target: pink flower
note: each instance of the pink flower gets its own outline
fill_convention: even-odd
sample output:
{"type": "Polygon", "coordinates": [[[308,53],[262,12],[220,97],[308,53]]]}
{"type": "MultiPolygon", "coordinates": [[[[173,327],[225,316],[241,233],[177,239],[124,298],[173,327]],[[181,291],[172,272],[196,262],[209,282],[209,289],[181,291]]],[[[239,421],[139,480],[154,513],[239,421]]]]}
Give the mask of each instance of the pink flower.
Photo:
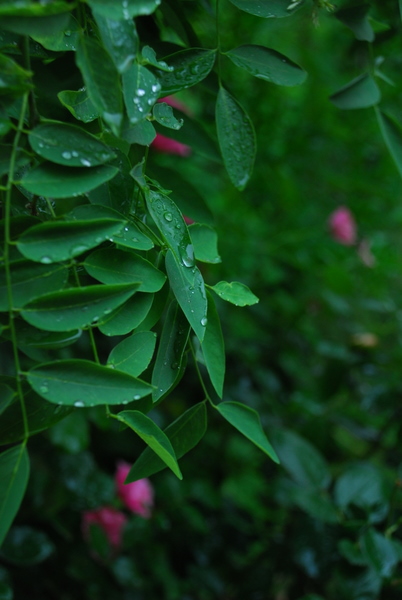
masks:
{"type": "Polygon", "coordinates": [[[189,225],[194,224],[195,222],[194,220],[189,217],[188,217],[184,215],[183,214],[183,218],[186,224],[189,225]]]}
{"type": "Polygon", "coordinates": [[[82,519],[82,530],[84,539],[88,541],[90,540],[90,530],[91,526],[98,526],[104,531],[110,544],[114,549],[118,549],[121,545],[123,529],[127,521],[127,517],[120,511],[112,507],[105,506],[96,509],[83,512],[82,519]]]}
{"type": "Polygon", "coordinates": [[[117,466],[117,470],[115,476],[115,482],[118,496],[128,509],[146,519],[150,518],[151,514],[151,510],[154,500],[154,494],[152,485],[148,479],[141,479],[131,483],[125,484],[124,482],[131,467],[127,462],[120,461],[117,466]]]}
{"type": "MultiPolygon", "coordinates": [[[[189,156],[191,153],[191,149],[189,146],[158,133],[151,145],[155,150],[162,153],[171,154],[182,156],[189,156]]],[[[169,96],[159,99],[159,102],[164,102],[173,107],[178,109],[189,115],[189,111],[185,104],[184,104],[172,96],[169,96]]]]}
{"type": "Polygon", "coordinates": [[[331,214],[329,220],[329,226],[333,239],[344,245],[352,245],[356,243],[357,236],[355,220],[350,210],[346,206],[341,206],[331,214]]]}

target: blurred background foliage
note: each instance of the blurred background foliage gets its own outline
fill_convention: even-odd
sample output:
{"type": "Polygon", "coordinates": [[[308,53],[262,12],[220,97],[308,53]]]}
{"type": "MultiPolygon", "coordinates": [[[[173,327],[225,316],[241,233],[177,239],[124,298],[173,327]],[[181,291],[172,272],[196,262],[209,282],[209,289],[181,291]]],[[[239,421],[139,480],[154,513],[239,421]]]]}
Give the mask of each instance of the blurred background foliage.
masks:
{"type": "MultiPolygon", "coordinates": [[[[206,438],[182,461],[183,483],[165,471],[153,477],[155,508],[150,521],[133,514],[126,528],[121,551],[104,559],[98,541],[91,550],[81,536],[81,511],[116,502],[112,475],[118,458],[133,462],[144,446],[104,419],[102,410],[77,411],[44,434],[31,439],[32,473],[27,496],[0,556],[0,598],[30,599],[147,600],[395,600],[401,598],[402,522],[401,390],[401,227],[402,223],[401,180],[382,139],[373,108],[342,112],[329,101],[329,96],[364,70],[369,49],[331,13],[308,2],[289,19],[259,19],[221,2],[221,37],[224,50],[245,43],[263,44],[284,53],[308,71],[308,81],[296,88],[277,87],[241,72],[225,58],[222,65],[226,84],[251,116],[257,133],[258,150],[253,178],[242,194],[233,188],[220,163],[195,150],[190,157],[162,155],[150,149],[149,168],[179,186],[182,179],[195,188],[210,209],[218,234],[222,264],[202,266],[212,284],[224,279],[243,281],[261,298],[258,305],[240,310],[225,304],[219,305],[227,351],[227,371],[224,400],[239,400],[260,411],[264,427],[282,462],[279,467],[212,413],[206,438]],[[329,236],[328,217],[339,205],[348,206],[356,219],[359,241],[357,246],[343,246],[329,236]]],[[[394,81],[394,86],[380,80],[383,108],[402,120],[400,75],[402,66],[400,18],[396,1],[375,1],[370,8],[380,30],[371,48],[385,76],[394,81]]],[[[214,139],[214,105],[217,82],[213,74],[202,84],[179,95],[214,139]]],[[[190,368],[171,398],[153,416],[162,427],[187,408],[188,398],[203,399],[194,373],[190,368]]],[[[214,9],[207,1],[181,3],[204,47],[214,47],[214,9]]],[[[160,27],[167,43],[172,35],[162,18],[142,17],[139,30],[144,39],[160,27]]]]}

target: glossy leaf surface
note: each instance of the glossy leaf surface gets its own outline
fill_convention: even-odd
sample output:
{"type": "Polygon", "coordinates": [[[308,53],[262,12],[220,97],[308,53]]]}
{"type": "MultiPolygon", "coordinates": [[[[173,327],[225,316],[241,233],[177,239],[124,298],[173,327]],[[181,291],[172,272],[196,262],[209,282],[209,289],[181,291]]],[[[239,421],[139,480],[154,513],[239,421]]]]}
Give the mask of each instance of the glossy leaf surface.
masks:
{"type": "MultiPolygon", "coordinates": [[[[12,286],[11,287],[13,303],[13,308],[19,308],[34,298],[49,292],[62,289],[67,281],[68,271],[64,265],[40,265],[24,260],[12,261],[9,266],[10,270],[12,286]]],[[[5,311],[9,309],[5,271],[4,268],[0,268],[0,309],[5,311]]]]}
{"type": "Polygon", "coordinates": [[[291,4],[288,0],[230,0],[231,3],[241,10],[256,16],[264,18],[278,18],[290,16],[294,11],[288,9],[291,4]]]}
{"type": "Polygon", "coordinates": [[[125,404],[141,398],[151,393],[152,386],[126,373],[85,360],[59,360],[37,366],[30,370],[27,375],[28,381],[34,390],[44,399],[55,404],[80,408],[108,404],[112,405],[125,404]]]}
{"type": "Polygon", "coordinates": [[[195,223],[189,226],[189,231],[192,243],[193,242],[195,258],[200,261],[215,264],[221,262],[221,258],[218,253],[217,242],[218,244],[218,237],[216,231],[208,225],[195,223]]]}
{"type": "Polygon", "coordinates": [[[0,477],[2,484],[0,487],[0,546],[1,546],[22,501],[28,481],[29,475],[29,460],[27,451],[25,446],[20,445],[11,448],[0,454],[0,477]]]}
{"type": "Polygon", "coordinates": [[[129,333],[140,325],[147,315],[151,307],[153,300],[153,295],[148,293],[136,293],[123,304],[105,317],[103,317],[99,327],[100,331],[106,335],[124,335],[129,333]]]}
{"type": "Polygon", "coordinates": [[[135,377],[139,376],[148,366],[152,358],[154,352],[156,341],[156,333],[149,331],[140,331],[126,338],[114,347],[109,355],[107,365],[121,371],[123,371],[135,377]]]}
{"type": "Polygon", "coordinates": [[[88,256],[84,263],[85,268],[90,275],[99,281],[106,284],[139,283],[138,290],[144,292],[156,292],[160,290],[164,284],[166,279],[165,274],[158,270],[148,261],[137,254],[120,250],[112,249],[102,249],[94,252],[88,256]]]}
{"type": "Polygon", "coordinates": [[[162,87],[161,95],[163,96],[177,92],[195,85],[207,77],[214,65],[216,52],[213,50],[209,50],[196,48],[183,50],[163,58],[174,70],[169,72],[160,71],[159,76],[159,80],[162,87]]]}
{"type": "Polygon", "coordinates": [[[209,286],[220,298],[238,306],[243,306],[252,305],[259,302],[259,299],[251,292],[247,286],[239,282],[230,282],[221,281],[213,286],[209,286]]]}
{"type": "Polygon", "coordinates": [[[372,42],[375,38],[374,32],[369,20],[368,15],[370,8],[370,4],[362,4],[338,10],[334,16],[352,30],[357,40],[372,42]]]}
{"type": "Polygon", "coordinates": [[[252,75],[258,78],[283,86],[294,86],[303,83],[307,77],[307,73],[291,60],[282,54],[272,49],[257,45],[243,45],[224,54],[229,57],[232,62],[252,75]]]}
{"type": "Polygon", "coordinates": [[[166,127],[172,129],[177,130],[181,128],[183,124],[183,120],[181,119],[179,120],[174,116],[172,107],[166,103],[162,102],[160,103],[156,103],[153,108],[153,115],[157,122],[166,127]]]}
{"type": "Polygon", "coordinates": [[[381,99],[381,93],[375,81],[367,74],[358,77],[330,96],[331,102],[338,108],[345,110],[364,108],[376,105],[381,99]]]}
{"type": "Polygon", "coordinates": [[[244,110],[240,105],[224,88],[220,88],[216,105],[216,124],[219,144],[226,169],[231,180],[234,186],[240,190],[244,189],[250,178],[253,168],[256,149],[255,132],[250,119],[244,110]]]}
{"type": "MultiPolygon", "coordinates": [[[[186,411],[168,427],[164,431],[172,446],[178,460],[179,459],[197,445],[204,435],[207,427],[207,415],[204,401],[192,407],[186,411]]],[[[126,481],[127,483],[150,476],[165,468],[165,464],[159,456],[148,447],[140,456],[129,472],[126,481]]]]}
{"type": "Polygon", "coordinates": [[[94,11],[108,18],[115,19],[131,20],[133,17],[152,14],[156,9],[160,3],[160,0],[88,0],[88,3],[94,11]]]}
{"type": "Polygon", "coordinates": [[[85,123],[91,122],[100,116],[100,111],[96,108],[89,98],[85,88],[78,91],[72,91],[66,90],[58,93],[58,98],[62,105],[67,108],[72,115],[77,119],[85,123]]]}
{"type": "Polygon", "coordinates": [[[156,78],[150,70],[143,66],[136,63],[131,65],[123,74],[122,78],[123,86],[123,93],[128,116],[131,124],[134,125],[147,117],[156,101],[160,90],[160,84],[156,78]]]}
{"type": "Polygon", "coordinates": [[[173,447],[169,439],[166,435],[149,417],[137,411],[124,411],[117,415],[118,419],[130,427],[143,440],[173,472],[181,480],[182,476],[173,447]]]}
{"type": "Polygon", "coordinates": [[[269,442],[262,428],[258,414],[256,411],[245,405],[237,402],[223,402],[215,406],[218,411],[226,420],[266,454],[275,462],[279,464],[279,460],[275,451],[269,442]]]}
{"type": "Polygon", "coordinates": [[[206,367],[210,378],[216,392],[220,398],[222,398],[225,373],[225,352],[224,343],[219,316],[216,309],[213,297],[207,291],[208,302],[207,325],[204,339],[201,345],[206,367]]]}
{"type": "Polygon", "coordinates": [[[39,328],[49,331],[69,331],[88,326],[96,322],[129,299],[138,288],[138,284],[128,284],[124,285],[96,285],[59,291],[47,294],[26,304],[21,312],[22,317],[29,323],[39,328]]]}
{"type": "Polygon", "coordinates": [[[134,21],[130,20],[119,20],[102,16],[98,11],[94,13],[95,18],[102,41],[106,49],[110,55],[119,73],[123,73],[135,59],[139,43],[137,32],[135,26],[134,21]]]}

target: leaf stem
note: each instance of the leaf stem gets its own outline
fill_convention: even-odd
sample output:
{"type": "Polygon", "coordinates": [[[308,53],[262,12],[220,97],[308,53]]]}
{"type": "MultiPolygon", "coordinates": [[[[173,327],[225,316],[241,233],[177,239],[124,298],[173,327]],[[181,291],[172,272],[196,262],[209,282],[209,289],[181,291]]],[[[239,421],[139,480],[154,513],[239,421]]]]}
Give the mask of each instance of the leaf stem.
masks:
{"type": "Polygon", "coordinates": [[[12,285],[10,265],[10,257],[9,250],[11,243],[11,198],[14,174],[15,170],[17,150],[28,105],[28,92],[23,97],[17,132],[14,139],[12,148],[5,195],[4,218],[4,262],[7,291],[7,296],[9,308],[9,323],[16,374],[16,378],[17,392],[19,397],[23,421],[25,441],[29,436],[29,428],[23,392],[20,378],[21,372],[21,367],[19,359],[17,336],[14,322],[12,285]]]}
{"type": "Polygon", "coordinates": [[[194,362],[195,367],[197,374],[197,375],[206,398],[213,407],[215,407],[215,406],[208,392],[198,365],[193,345],[190,339],[189,341],[189,345],[190,349],[194,362]]]}
{"type": "MultiPolygon", "coordinates": [[[[39,114],[37,110],[35,97],[33,88],[29,93],[29,125],[30,129],[34,128],[40,119],[39,114]]],[[[29,46],[29,36],[23,36],[21,43],[21,49],[24,67],[29,71],[31,71],[30,51],[29,46]]]]}

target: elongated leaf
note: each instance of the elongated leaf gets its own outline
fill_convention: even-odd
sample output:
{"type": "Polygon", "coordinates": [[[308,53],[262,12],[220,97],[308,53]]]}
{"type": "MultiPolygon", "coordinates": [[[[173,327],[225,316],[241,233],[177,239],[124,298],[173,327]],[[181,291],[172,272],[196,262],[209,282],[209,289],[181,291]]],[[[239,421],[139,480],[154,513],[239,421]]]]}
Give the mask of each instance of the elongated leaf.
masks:
{"type": "Polygon", "coordinates": [[[213,286],[209,286],[220,298],[236,305],[237,306],[241,306],[252,305],[259,302],[259,299],[250,291],[248,287],[241,283],[237,282],[232,282],[230,283],[222,281],[213,286]]]}
{"type": "Polygon", "coordinates": [[[76,59],[77,65],[80,69],[84,80],[88,96],[95,107],[100,113],[102,117],[111,128],[114,134],[118,136],[121,128],[123,116],[122,111],[123,108],[122,103],[121,91],[118,73],[108,53],[96,42],[88,37],[81,37],[77,46],[76,59]]]}
{"type": "Polygon", "coordinates": [[[216,51],[196,48],[193,48],[180,51],[165,57],[164,61],[174,69],[169,72],[159,71],[159,80],[162,88],[161,95],[163,96],[171,94],[190,87],[200,82],[208,76],[212,69],[215,61],[216,51]]]}
{"type": "Polygon", "coordinates": [[[181,119],[179,120],[175,118],[172,107],[166,103],[157,103],[153,108],[153,115],[157,122],[166,127],[177,130],[181,128],[183,124],[183,120],[181,119]]]}
{"type": "Polygon", "coordinates": [[[400,560],[396,549],[393,544],[392,540],[377,532],[374,528],[371,527],[362,535],[360,543],[364,556],[371,567],[382,577],[387,578],[391,577],[399,560],[400,560]]]}
{"type": "Polygon", "coordinates": [[[58,164],[67,166],[78,167],[88,167],[100,165],[113,159],[116,155],[111,149],[100,141],[94,136],[79,127],[63,123],[45,123],[33,129],[30,133],[28,137],[32,149],[44,158],[58,164]]]}
{"type": "Polygon", "coordinates": [[[89,360],[59,360],[37,366],[30,370],[27,375],[28,382],[36,392],[46,400],[59,405],[80,407],[88,407],[106,404],[114,405],[121,404],[126,404],[134,400],[138,400],[152,392],[152,386],[126,373],[90,362],[89,360]]]}
{"type": "Polygon", "coordinates": [[[64,290],[47,294],[26,304],[21,312],[21,316],[29,323],[35,326],[48,331],[69,331],[90,325],[122,304],[132,296],[138,288],[138,284],[128,284],[124,285],[98,285],[64,290]]]}
{"type": "Polygon", "coordinates": [[[29,229],[21,236],[17,246],[21,253],[32,260],[47,264],[70,259],[98,245],[108,239],[123,228],[125,221],[106,219],[100,219],[91,221],[55,221],[42,223],[29,229]]]}
{"type": "Polygon", "coordinates": [[[0,383],[0,415],[5,411],[8,406],[9,406],[16,394],[14,390],[10,387],[4,383],[0,383]]]}
{"type": "Polygon", "coordinates": [[[1,546],[22,501],[28,481],[29,475],[29,460],[27,451],[25,445],[20,445],[9,449],[0,455],[0,477],[2,484],[0,487],[0,546],[1,546]]]}
{"type": "Polygon", "coordinates": [[[369,20],[368,15],[370,8],[369,4],[364,3],[360,5],[349,7],[339,10],[335,13],[335,17],[351,29],[358,40],[372,42],[375,38],[374,32],[369,20]]]}
{"type": "Polygon", "coordinates": [[[9,95],[18,96],[32,88],[31,73],[21,67],[9,57],[2,54],[0,54],[0,66],[1,74],[0,87],[0,95],[9,95]]]}
{"type": "Polygon", "coordinates": [[[207,316],[208,320],[204,339],[201,345],[206,367],[212,383],[216,392],[220,398],[222,398],[225,373],[225,354],[224,343],[219,316],[216,309],[213,297],[207,291],[208,305],[208,312],[207,316]]]}
{"type": "Polygon", "coordinates": [[[241,10],[259,17],[266,18],[280,18],[289,16],[295,11],[288,8],[293,3],[286,0],[230,0],[231,3],[241,10]]]}
{"type": "MultiPolygon", "coordinates": [[[[163,431],[170,441],[176,456],[179,459],[197,445],[204,435],[207,427],[207,418],[205,401],[190,408],[163,431]]],[[[126,479],[126,484],[152,475],[165,468],[165,464],[153,450],[146,448],[131,469],[126,479]]]]}
{"type": "MultiPolygon", "coordinates": [[[[1,28],[23,35],[29,36],[35,39],[36,37],[40,38],[44,35],[58,34],[60,31],[64,31],[68,26],[70,18],[69,13],[51,14],[43,16],[37,16],[33,18],[30,16],[4,16],[1,20],[1,28]]],[[[72,7],[70,3],[70,7],[66,10],[71,10],[72,7]]]]}
{"type": "Polygon", "coordinates": [[[93,121],[100,116],[100,112],[93,104],[89,98],[85,88],[78,91],[72,91],[66,90],[58,93],[58,98],[62,105],[66,107],[75,118],[86,123],[93,121]]]}
{"type": "Polygon", "coordinates": [[[381,93],[376,83],[367,73],[354,79],[331,96],[330,97],[331,102],[340,109],[347,110],[363,108],[369,107],[378,104],[381,98],[381,93]]]}
{"type": "Polygon", "coordinates": [[[135,63],[129,66],[129,68],[124,72],[122,77],[124,98],[128,116],[131,124],[135,124],[145,119],[150,112],[158,97],[158,94],[161,88],[160,84],[154,75],[144,66],[135,63]]]}
{"type": "Polygon", "coordinates": [[[172,388],[180,375],[184,352],[186,347],[190,331],[190,327],[181,309],[176,301],[172,301],[167,312],[162,332],[152,376],[152,383],[155,387],[152,396],[155,403],[172,388]]]}
{"type": "Polygon", "coordinates": [[[128,248],[142,250],[149,250],[154,247],[153,241],[140,230],[136,224],[132,222],[128,222],[122,230],[116,234],[113,235],[113,239],[118,246],[122,246],[128,248]]]}
{"type": "Polygon", "coordinates": [[[57,31],[45,30],[38,32],[34,32],[31,34],[34,39],[42,45],[46,49],[58,52],[71,51],[75,51],[79,36],[80,26],[74,17],[70,15],[69,19],[65,26],[57,31]]]}
{"type": "Polygon", "coordinates": [[[214,264],[222,262],[218,252],[217,244],[218,238],[216,231],[210,226],[196,223],[189,226],[189,232],[194,248],[195,258],[200,261],[214,264]]]}
{"type": "Polygon", "coordinates": [[[240,190],[244,189],[251,175],[253,168],[256,150],[255,132],[252,123],[244,110],[240,105],[224,88],[220,88],[217,100],[216,109],[216,120],[218,139],[225,166],[229,176],[234,186],[240,190]]]}
{"type": "Polygon", "coordinates": [[[123,125],[122,138],[131,144],[137,144],[145,146],[149,146],[156,137],[156,133],[155,129],[153,125],[150,121],[146,120],[138,122],[134,125],[129,125],[128,119],[126,123],[123,125]]]}
{"type": "Polygon", "coordinates": [[[138,411],[124,411],[117,414],[118,419],[130,427],[160,458],[173,472],[181,480],[182,476],[175,453],[170,441],[164,432],[148,417],[138,411]]]}
{"type": "Polygon", "coordinates": [[[258,78],[283,86],[294,86],[303,83],[307,77],[307,73],[287,57],[272,49],[257,45],[244,45],[225,53],[234,64],[245,70],[252,75],[258,78]]]}
{"type": "Polygon", "coordinates": [[[67,167],[56,165],[49,163],[43,163],[27,173],[21,180],[21,185],[30,192],[36,195],[55,198],[64,198],[72,196],[76,196],[84,194],[113,178],[118,172],[117,168],[106,165],[84,169],[76,167],[67,167]]]}
{"type": "Polygon", "coordinates": [[[161,0],[88,0],[88,3],[94,11],[94,12],[111,19],[123,20],[130,20],[134,17],[144,15],[148,15],[153,13],[159,5],[161,0]]]}
{"type": "Polygon", "coordinates": [[[207,321],[207,300],[204,282],[201,273],[197,267],[190,268],[179,262],[170,249],[166,256],[166,268],[172,290],[179,304],[192,328],[201,342],[204,338],[207,321]]]}
{"type": "Polygon", "coordinates": [[[138,290],[144,292],[156,292],[160,290],[164,284],[166,279],[165,274],[158,270],[148,261],[137,254],[127,251],[112,249],[101,249],[90,254],[87,258],[84,263],[85,268],[90,275],[103,283],[109,284],[130,283],[139,282],[138,290]]]}
{"type": "MultiPolygon", "coordinates": [[[[49,292],[62,289],[67,281],[68,273],[67,268],[63,265],[51,265],[53,266],[34,264],[29,261],[23,260],[19,260],[10,263],[9,267],[11,275],[12,287],[13,308],[19,308],[34,298],[49,292]]],[[[0,310],[9,310],[6,279],[4,268],[0,268],[0,310]]]]}
{"type": "MultiPolygon", "coordinates": [[[[73,344],[80,338],[82,331],[80,330],[75,330],[67,332],[49,332],[38,329],[29,324],[22,319],[15,319],[14,324],[19,346],[46,349],[58,349],[73,344]]],[[[3,334],[6,339],[11,339],[11,334],[6,332],[3,334]]]]}
{"type": "Polygon", "coordinates": [[[402,176],[402,128],[399,122],[377,109],[376,110],[377,118],[383,138],[401,176],[402,176]]]}
{"type": "Polygon", "coordinates": [[[115,335],[124,335],[131,332],[141,324],[147,315],[151,307],[153,300],[153,295],[148,293],[137,293],[129,299],[129,300],[106,316],[102,318],[99,328],[101,332],[108,336],[115,335]]]}
{"type": "Polygon", "coordinates": [[[134,20],[117,20],[102,16],[99,12],[95,12],[94,15],[103,44],[111,57],[119,73],[123,73],[135,59],[138,49],[139,42],[134,20]]]}
{"type": "Polygon", "coordinates": [[[142,58],[145,63],[164,71],[170,72],[174,70],[174,67],[169,66],[165,61],[160,61],[157,59],[155,50],[149,46],[145,45],[141,51],[142,58]]]}
{"type": "Polygon", "coordinates": [[[135,377],[139,376],[148,366],[152,358],[155,349],[156,339],[156,333],[149,331],[140,331],[125,339],[116,346],[113,349],[109,355],[107,363],[111,367],[130,374],[135,377]]]}
{"type": "Polygon", "coordinates": [[[215,406],[215,407],[222,416],[233,426],[258,447],[274,461],[279,464],[279,460],[275,451],[269,442],[262,428],[258,414],[256,411],[245,405],[237,402],[223,402],[215,406]]]}

